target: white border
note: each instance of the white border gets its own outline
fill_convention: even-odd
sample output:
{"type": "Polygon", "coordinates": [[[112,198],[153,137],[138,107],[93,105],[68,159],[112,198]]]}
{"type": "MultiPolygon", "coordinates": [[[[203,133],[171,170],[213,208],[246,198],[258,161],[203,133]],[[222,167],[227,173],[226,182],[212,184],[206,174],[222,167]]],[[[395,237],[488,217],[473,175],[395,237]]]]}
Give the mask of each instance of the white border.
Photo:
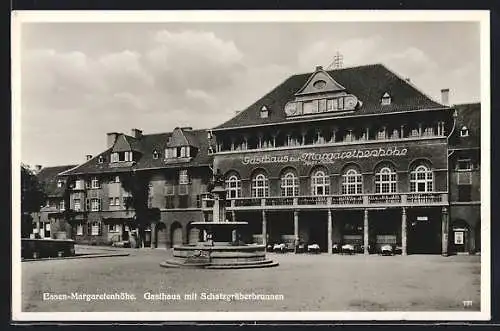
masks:
{"type": "Polygon", "coordinates": [[[346,320],[358,321],[377,320],[454,321],[489,320],[491,306],[490,257],[490,122],[490,31],[489,12],[477,10],[471,11],[424,11],[418,10],[412,11],[390,10],[337,11],[331,10],[317,11],[212,11],[102,11],[16,11],[12,13],[12,124],[12,183],[20,183],[21,141],[20,90],[21,83],[20,66],[20,43],[22,24],[38,22],[125,22],[129,23],[204,22],[349,22],[357,21],[370,22],[403,22],[416,21],[439,22],[452,22],[467,21],[480,23],[481,41],[481,149],[488,152],[481,153],[481,272],[481,312],[458,311],[454,312],[125,312],[66,312],[48,313],[22,312],[21,299],[20,226],[20,196],[20,185],[12,185],[12,320],[17,321],[232,321],[244,320],[248,321],[265,320],[273,321],[284,320],[292,321],[307,320],[333,321],[346,320]]]}

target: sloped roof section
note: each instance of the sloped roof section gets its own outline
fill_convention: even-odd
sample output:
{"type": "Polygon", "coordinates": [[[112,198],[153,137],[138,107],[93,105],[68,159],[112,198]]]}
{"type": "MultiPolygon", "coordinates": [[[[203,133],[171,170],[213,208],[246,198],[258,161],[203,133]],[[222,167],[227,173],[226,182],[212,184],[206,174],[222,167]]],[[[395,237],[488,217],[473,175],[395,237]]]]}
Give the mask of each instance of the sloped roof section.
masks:
{"type": "MultiPolygon", "coordinates": [[[[365,115],[428,109],[444,108],[447,107],[434,101],[413,86],[381,64],[369,65],[326,71],[332,78],[336,82],[345,88],[345,92],[355,95],[362,103],[361,107],[355,111],[353,115],[365,115]],[[382,106],[381,99],[386,91],[391,97],[391,104],[382,106]]],[[[261,125],[285,122],[292,122],[298,118],[287,118],[284,111],[284,107],[287,102],[293,99],[295,94],[302,88],[314,73],[306,73],[291,76],[264,96],[229,120],[213,129],[219,129],[243,127],[255,125],[261,125]],[[265,104],[269,110],[269,116],[264,118],[260,116],[260,108],[265,104]]],[[[326,115],[332,117],[337,115],[332,113],[324,113],[320,116],[326,115]]]]}
{"type": "Polygon", "coordinates": [[[208,130],[196,130],[188,131],[185,138],[189,145],[197,148],[191,159],[187,162],[177,163],[174,162],[166,164],[164,158],[169,139],[172,137],[172,132],[152,134],[145,134],[139,139],[131,137],[134,144],[136,144],[135,148],[140,149],[139,159],[134,162],[125,162],[118,165],[110,164],[110,156],[112,149],[108,149],[83,164],[63,173],[65,175],[80,175],[104,173],[113,173],[126,172],[134,170],[141,170],[153,168],[173,168],[186,167],[207,166],[211,164],[212,158],[208,153],[209,143],[208,138],[208,130]],[[153,157],[154,151],[158,152],[158,159],[153,157]],[[99,156],[103,156],[104,162],[99,163],[99,156]]]}
{"type": "Polygon", "coordinates": [[[469,104],[464,104],[454,105],[457,112],[457,116],[455,129],[449,140],[450,148],[480,148],[481,130],[480,131],[481,114],[481,103],[471,103],[469,104]],[[469,133],[467,137],[460,137],[460,129],[464,126],[468,129],[469,133]]]}
{"type": "Polygon", "coordinates": [[[60,178],[58,175],[63,172],[75,167],[77,165],[65,165],[63,166],[58,166],[42,168],[40,172],[36,175],[39,181],[42,185],[45,193],[50,197],[62,197],[65,189],[64,187],[59,188],[57,184],[60,178]]]}
{"type": "Polygon", "coordinates": [[[325,71],[319,68],[316,72],[312,74],[305,84],[296,94],[299,95],[317,93],[332,92],[336,92],[345,90],[345,88],[337,82],[325,71]]]}
{"type": "Polygon", "coordinates": [[[184,131],[180,128],[175,128],[171,135],[171,136],[167,144],[167,147],[179,147],[186,146],[190,145],[190,144],[186,136],[184,131]]]}

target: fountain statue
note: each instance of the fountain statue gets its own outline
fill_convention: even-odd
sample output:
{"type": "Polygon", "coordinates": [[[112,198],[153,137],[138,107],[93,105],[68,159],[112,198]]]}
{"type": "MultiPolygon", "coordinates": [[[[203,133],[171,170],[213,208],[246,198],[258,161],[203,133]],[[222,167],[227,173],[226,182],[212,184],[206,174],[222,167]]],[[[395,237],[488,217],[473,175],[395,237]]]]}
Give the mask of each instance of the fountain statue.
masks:
{"type": "Polygon", "coordinates": [[[211,192],[213,200],[212,221],[192,222],[191,224],[204,232],[204,240],[194,245],[179,245],[173,247],[173,258],[159,264],[163,267],[221,269],[260,268],[278,266],[277,262],[267,259],[264,245],[250,244],[244,243],[241,239],[241,231],[249,223],[245,221],[226,220],[226,192],[224,188],[224,179],[218,170],[214,174],[212,182],[209,188],[211,192]]]}

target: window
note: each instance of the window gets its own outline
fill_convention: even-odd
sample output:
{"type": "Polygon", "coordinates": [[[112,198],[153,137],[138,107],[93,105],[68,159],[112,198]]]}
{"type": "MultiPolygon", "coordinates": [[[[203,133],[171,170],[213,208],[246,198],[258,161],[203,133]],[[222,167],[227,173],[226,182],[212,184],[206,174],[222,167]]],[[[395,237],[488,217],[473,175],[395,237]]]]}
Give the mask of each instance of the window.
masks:
{"type": "Polygon", "coordinates": [[[468,137],[469,135],[469,131],[467,127],[466,126],[462,126],[462,127],[460,131],[460,137],[468,137]]]}
{"type": "Polygon", "coordinates": [[[458,185],[458,201],[460,202],[464,202],[471,201],[471,185],[458,185]]]}
{"type": "Polygon", "coordinates": [[[430,136],[434,136],[434,131],[432,127],[426,127],[424,130],[423,135],[428,137],[430,136]]]}
{"type": "Polygon", "coordinates": [[[268,116],[268,110],[266,106],[262,106],[261,111],[260,109],[260,114],[261,118],[267,118],[268,116]]]}
{"type": "Polygon", "coordinates": [[[75,183],[75,189],[83,189],[83,180],[76,180],[75,183]]]}
{"type": "Polygon", "coordinates": [[[159,154],[155,149],[153,152],[153,159],[158,159],[159,155],[159,154]]]}
{"type": "Polygon", "coordinates": [[[95,236],[100,235],[100,222],[96,221],[91,223],[91,235],[95,236]]]}
{"type": "Polygon", "coordinates": [[[362,179],[362,175],[355,169],[350,168],[346,171],[343,176],[342,181],[342,194],[347,195],[358,194],[362,194],[363,188],[362,179]]]}
{"type": "Polygon", "coordinates": [[[383,167],[375,176],[375,185],[376,193],[395,193],[397,190],[397,176],[395,172],[391,169],[387,167],[383,167]]]}
{"type": "Polygon", "coordinates": [[[433,173],[427,166],[423,165],[418,165],[410,174],[410,192],[432,192],[433,188],[433,173]]]}
{"type": "Polygon", "coordinates": [[[226,187],[225,186],[226,191],[226,195],[228,199],[232,199],[241,197],[241,180],[236,175],[232,175],[225,181],[226,187]]]}
{"type": "Polygon", "coordinates": [[[83,235],[83,225],[81,224],[77,224],[76,231],[76,235],[83,235]]]}
{"type": "Polygon", "coordinates": [[[63,186],[63,181],[62,180],[58,180],[57,182],[57,186],[58,188],[62,188],[63,186]]]}
{"type": "Polygon", "coordinates": [[[459,171],[467,171],[472,170],[472,164],[470,159],[460,159],[459,161],[458,159],[457,166],[459,171]]]}
{"type": "Polygon", "coordinates": [[[111,197],[110,199],[109,197],[109,204],[110,206],[114,206],[115,204],[115,198],[111,197]]]}
{"type": "Polygon", "coordinates": [[[174,185],[172,183],[168,182],[166,182],[165,185],[165,194],[168,195],[174,195],[174,185]]]}
{"type": "Polygon", "coordinates": [[[417,128],[413,128],[411,131],[411,137],[419,137],[419,132],[417,128]]]}
{"type": "Polygon", "coordinates": [[[379,128],[377,135],[377,139],[383,140],[386,139],[386,130],[385,128],[381,128],[380,130],[379,128]]]}
{"type": "Polygon", "coordinates": [[[101,208],[100,199],[93,198],[92,200],[91,198],[91,211],[99,211],[101,208]]]}
{"type": "Polygon", "coordinates": [[[115,152],[116,153],[112,153],[111,156],[111,161],[112,163],[117,162],[119,162],[119,154],[115,152]]]}
{"type": "Polygon", "coordinates": [[[312,101],[307,101],[303,103],[303,112],[304,114],[308,114],[317,113],[318,111],[318,100],[314,100],[312,101]]]}
{"type": "Polygon", "coordinates": [[[118,206],[120,205],[120,199],[121,198],[117,197],[115,199],[115,205],[118,206]]]}
{"type": "Polygon", "coordinates": [[[76,211],[81,211],[81,204],[80,199],[74,199],[73,202],[73,209],[76,211]]]}
{"type": "Polygon", "coordinates": [[[120,177],[117,175],[116,174],[114,181],[116,183],[120,183],[120,177]]]}
{"type": "Polygon", "coordinates": [[[264,174],[260,173],[253,178],[252,183],[252,196],[255,197],[267,197],[269,192],[268,181],[268,179],[264,174]]]}
{"type": "Polygon", "coordinates": [[[391,139],[398,139],[399,137],[399,131],[396,129],[395,128],[392,132],[391,139]]]}
{"type": "Polygon", "coordinates": [[[96,189],[94,188],[99,188],[100,186],[100,185],[99,181],[97,177],[93,177],[91,180],[91,188],[96,189]]]}
{"type": "Polygon", "coordinates": [[[60,201],[59,205],[59,209],[62,211],[66,210],[65,209],[65,201],[63,200],[61,201],[60,201]]]}
{"type": "Polygon", "coordinates": [[[312,195],[321,196],[330,194],[329,193],[329,187],[330,185],[329,178],[323,170],[318,170],[313,173],[311,180],[312,178],[311,184],[312,182],[312,195]]]}
{"type": "Polygon", "coordinates": [[[176,208],[175,207],[174,200],[174,196],[172,195],[168,196],[166,196],[166,203],[165,208],[170,209],[176,208]]]}
{"type": "Polygon", "coordinates": [[[100,157],[99,155],[98,162],[98,163],[102,164],[104,161],[104,159],[102,155],[100,157]]]}
{"type": "Polygon", "coordinates": [[[179,184],[189,184],[189,180],[188,173],[186,169],[184,169],[179,171],[179,184]]]}
{"type": "Polygon", "coordinates": [[[326,110],[329,111],[333,111],[338,109],[338,99],[328,99],[326,105],[326,110]]]}
{"type": "Polygon", "coordinates": [[[119,226],[116,224],[109,224],[108,227],[108,232],[119,232],[119,226]]]}
{"type": "Polygon", "coordinates": [[[473,169],[471,160],[469,159],[461,159],[457,161],[457,165],[458,175],[457,182],[459,186],[464,185],[470,185],[472,182],[472,172],[471,170],[473,169]]]}
{"type": "Polygon", "coordinates": [[[298,179],[292,171],[287,171],[281,178],[281,195],[284,196],[288,197],[293,196],[297,196],[299,191],[298,179]]]}
{"type": "Polygon", "coordinates": [[[179,171],[179,193],[180,195],[184,195],[188,194],[188,188],[189,180],[188,173],[186,169],[184,169],[179,171]]]}
{"type": "Polygon", "coordinates": [[[381,103],[383,105],[390,105],[391,103],[391,97],[387,92],[382,96],[381,103]]]}
{"type": "Polygon", "coordinates": [[[178,157],[177,156],[177,149],[175,148],[167,148],[165,151],[165,158],[169,159],[174,158],[178,157]]]}

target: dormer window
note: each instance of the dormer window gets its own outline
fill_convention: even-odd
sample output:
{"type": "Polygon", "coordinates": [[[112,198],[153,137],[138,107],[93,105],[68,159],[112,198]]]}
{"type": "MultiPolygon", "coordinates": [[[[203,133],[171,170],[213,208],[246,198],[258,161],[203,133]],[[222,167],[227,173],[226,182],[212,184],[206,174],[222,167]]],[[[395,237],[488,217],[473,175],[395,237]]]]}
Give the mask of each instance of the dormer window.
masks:
{"type": "Polygon", "coordinates": [[[158,159],[159,155],[159,154],[155,149],[153,152],[153,159],[158,159]]]}
{"type": "Polygon", "coordinates": [[[57,182],[57,186],[58,188],[62,188],[63,186],[63,181],[62,180],[58,180],[57,182]]]}
{"type": "Polygon", "coordinates": [[[460,131],[460,137],[468,137],[469,135],[469,131],[467,127],[466,126],[462,126],[462,127],[460,131]]]}
{"type": "Polygon", "coordinates": [[[117,162],[126,162],[133,161],[133,152],[131,151],[128,151],[124,152],[115,152],[111,154],[111,161],[112,163],[117,162]]]}
{"type": "Polygon", "coordinates": [[[265,105],[261,107],[260,112],[260,117],[263,118],[268,118],[268,113],[269,113],[267,108],[265,105]]]}
{"type": "Polygon", "coordinates": [[[382,96],[381,103],[383,106],[386,105],[390,105],[391,103],[391,97],[387,92],[382,96]]]}
{"type": "Polygon", "coordinates": [[[98,162],[100,164],[102,164],[104,161],[104,159],[102,155],[100,157],[99,155],[98,162]]]}

